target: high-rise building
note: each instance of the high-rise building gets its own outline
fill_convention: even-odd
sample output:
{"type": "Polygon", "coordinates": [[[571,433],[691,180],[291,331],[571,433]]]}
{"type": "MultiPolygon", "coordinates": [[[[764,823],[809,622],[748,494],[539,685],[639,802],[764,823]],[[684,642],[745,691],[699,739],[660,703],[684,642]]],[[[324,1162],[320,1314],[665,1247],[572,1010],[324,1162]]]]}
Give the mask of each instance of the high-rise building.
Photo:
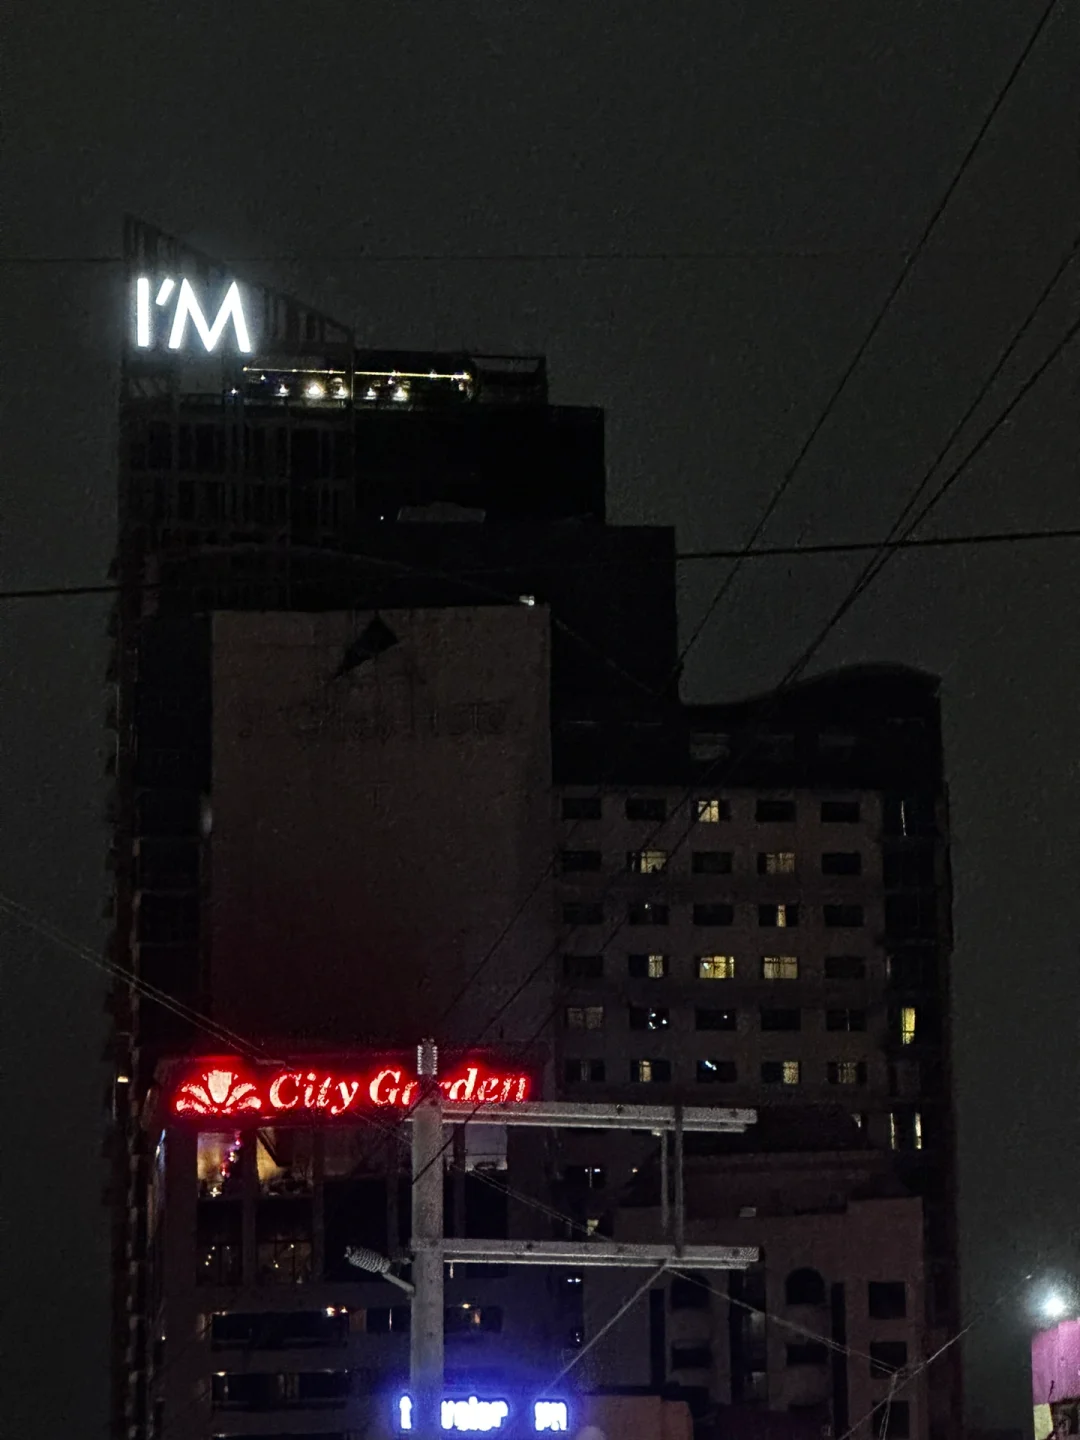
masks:
{"type": "MultiPolygon", "coordinates": [[[[131,1438],[348,1433],[376,1423],[372,1397],[403,1372],[408,1300],[349,1261],[349,1252],[394,1252],[408,1231],[409,1187],[398,1182],[400,1132],[388,1120],[412,1074],[407,1050],[429,1035],[469,1092],[518,1080],[548,1097],[757,1107],[768,1118],[735,1215],[708,1198],[737,1161],[724,1149],[687,1156],[687,1223],[711,1242],[764,1245],[763,1270],[712,1279],[716,1326],[741,1309],[784,1323],[785,1277],[794,1268],[818,1273],[827,1310],[806,1314],[844,1353],[870,1322],[865,1289],[904,1277],[861,1273],[874,1254],[918,1265],[902,1323],[910,1356],[956,1325],[948,1036],[948,826],[935,681],[887,666],[845,672],[734,706],[679,704],[672,531],[606,524],[601,414],[549,404],[543,361],[358,351],[350,331],[133,222],[127,234],[133,314],[123,373],[115,662],[114,930],[116,1431],[131,1438]],[[837,1151],[854,1151],[868,1178],[821,1186],[837,1151]],[[770,1179],[785,1154],[806,1153],[781,1192],[770,1179]],[[305,1121],[343,1085],[334,1125],[305,1121]]],[[[653,1138],[564,1132],[538,1143],[477,1124],[458,1133],[446,1181],[453,1234],[639,1234],[643,1222],[669,1224],[653,1138]]],[[[461,1265],[448,1281],[447,1374],[495,1385],[553,1375],[594,1333],[610,1287],[602,1272],[502,1274],[461,1265]]],[[[779,1329],[756,1369],[741,1338],[687,1357],[661,1341],[681,1288],[662,1279],[648,1305],[650,1364],[638,1387],[766,1412],[796,1401],[836,1420],[840,1394],[882,1396],[879,1373],[786,1385],[779,1329]]],[[[940,1369],[888,1433],[937,1436],[957,1414],[951,1372],[940,1369]]],[[[587,1376],[598,1389],[631,1384],[598,1346],[587,1376]]],[[[644,1342],[629,1314],[625,1355],[644,1342]]]]}

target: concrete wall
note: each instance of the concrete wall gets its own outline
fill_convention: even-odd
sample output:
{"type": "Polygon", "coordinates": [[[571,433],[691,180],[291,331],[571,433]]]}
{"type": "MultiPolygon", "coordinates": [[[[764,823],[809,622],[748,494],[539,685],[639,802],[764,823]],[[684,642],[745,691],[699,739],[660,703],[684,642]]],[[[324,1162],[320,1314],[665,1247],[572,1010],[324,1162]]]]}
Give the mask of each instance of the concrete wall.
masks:
{"type": "MultiPolygon", "coordinates": [[[[549,618],[542,606],[383,612],[381,619],[398,640],[375,659],[338,675],[346,649],[373,617],[364,614],[222,614],[215,616],[213,670],[213,813],[208,886],[209,979],[215,1015],[248,1033],[304,1035],[355,1044],[412,1043],[426,1033],[445,1043],[473,1041],[506,996],[550,947],[550,897],[543,884],[528,901],[550,858],[548,684],[549,618]],[[522,905],[511,935],[462,1004],[448,1014],[452,1000],[522,905]]],[[[526,1037],[550,1008],[540,984],[484,1033],[489,1043],[526,1037]]]]}

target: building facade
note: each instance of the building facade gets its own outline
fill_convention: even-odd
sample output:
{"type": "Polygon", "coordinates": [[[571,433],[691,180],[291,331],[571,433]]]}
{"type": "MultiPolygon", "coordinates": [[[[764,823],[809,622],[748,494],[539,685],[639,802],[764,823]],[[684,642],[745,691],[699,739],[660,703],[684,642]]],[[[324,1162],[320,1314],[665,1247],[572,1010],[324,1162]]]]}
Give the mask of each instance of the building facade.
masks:
{"type": "MultiPolygon", "coordinates": [[[[234,290],[222,266],[133,221],[127,239],[134,303],[123,377],[113,693],[113,1111],[115,1432],[130,1439],[347,1433],[367,1428],[378,1378],[400,1375],[408,1308],[390,1286],[342,1268],[345,1247],[398,1248],[409,1210],[396,1178],[401,1135],[196,1126],[165,1115],[173,1064],[188,1057],[385,1056],[433,1035],[450,1062],[516,1060],[544,1097],[743,1105],[802,1120],[828,1104],[898,1185],[897,1196],[845,1200],[847,1219],[781,1217],[763,1234],[768,1278],[732,1277],[732,1285],[769,1286],[801,1264],[854,1297],[875,1224],[896,1203],[898,1235],[923,1218],[907,1315],[925,1346],[956,1325],[948,1036],[948,821],[935,682],[888,667],[846,672],[738,705],[690,708],[679,703],[673,532],[605,523],[602,415],[549,403],[544,362],[360,351],[348,328],[258,286],[234,290]]],[[[485,1127],[463,1127],[447,1177],[449,1223],[468,1235],[611,1234],[635,1221],[624,1203],[656,1161],[653,1138],[564,1133],[517,1146],[485,1127]]],[[[451,1371],[554,1373],[591,1339],[607,1292],[598,1272],[452,1276],[451,1371]]],[[[691,1394],[700,1426],[723,1405],[772,1414],[794,1403],[773,1345],[764,1384],[654,1362],[631,1383],[620,1368],[588,1370],[593,1390],[691,1394]]],[[[957,1413],[952,1373],[939,1367],[906,1412],[910,1435],[937,1436],[957,1413]]]]}

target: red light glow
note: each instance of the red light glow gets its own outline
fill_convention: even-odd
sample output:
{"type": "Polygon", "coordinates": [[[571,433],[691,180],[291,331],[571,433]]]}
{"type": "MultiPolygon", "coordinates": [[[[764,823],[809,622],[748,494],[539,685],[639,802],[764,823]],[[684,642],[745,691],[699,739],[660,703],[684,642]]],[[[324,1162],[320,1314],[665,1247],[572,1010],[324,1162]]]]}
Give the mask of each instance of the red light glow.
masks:
{"type": "MultiPolygon", "coordinates": [[[[420,1080],[399,1064],[386,1065],[373,1072],[342,1071],[318,1065],[259,1072],[246,1067],[239,1060],[216,1060],[203,1063],[173,1087],[168,1108],[174,1116],[229,1117],[237,1121],[279,1119],[288,1115],[337,1119],[367,1108],[407,1108],[417,1100],[420,1080]]],[[[502,1105],[524,1102],[529,1096],[530,1078],[524,1073],[495,1071],[477,1063],[437,1083],[447,1102],[477,1105],[502,1105]]]]}

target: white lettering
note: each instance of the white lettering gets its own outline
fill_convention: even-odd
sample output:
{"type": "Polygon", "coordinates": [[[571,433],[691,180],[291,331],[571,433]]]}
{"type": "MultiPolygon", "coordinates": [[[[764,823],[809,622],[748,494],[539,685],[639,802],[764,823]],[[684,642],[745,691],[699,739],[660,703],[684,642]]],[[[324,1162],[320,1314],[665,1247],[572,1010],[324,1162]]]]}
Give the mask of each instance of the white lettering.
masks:
{"type": "Polygon", "coordinates": [[[181,283],[168,344],[170,349],[178,350],[183,344],[187,320],[190,317],[208,353],[214,351],[229,319],[233,320],[238,350],[250,354],[251,346],[238,286],[235,281],[229,286],[212,326],[208,325],[189,281],[185,278],[181,283]]]}
{"type": "Polygon", "coordinates": [[[341,1105],[335,1103],[331,1108],[331,1114],[337,1115],[343,1113],[352,1103],[359,1089],[359,1081],[346,1082],[341,1080],[336,1086],[341,1096],[341,1105]]]}
{"type": "Polygon", "coordinates": [[[488,1431],[500,1428],[503,1420],[508,1416],[509,1410],[506,1401],[481,1401],[472,1395],[467,1401],[444,1400],[441,1405],[441,1422],[443,1430],[454,1430],[460,1432],[488,1431]]]}
{"type": "Polygon", "coordinates": [[[369,1087],[369,1094],[372,1101],[377,1105],[393,1104],[397,1100],[398,1094],[397,1085],[387,1086],[385,1082],[392,1080],[400,1083],[402,1073],[398,1070],[386,1069],[379,1072],[372,1081],[369,1087]]]}

